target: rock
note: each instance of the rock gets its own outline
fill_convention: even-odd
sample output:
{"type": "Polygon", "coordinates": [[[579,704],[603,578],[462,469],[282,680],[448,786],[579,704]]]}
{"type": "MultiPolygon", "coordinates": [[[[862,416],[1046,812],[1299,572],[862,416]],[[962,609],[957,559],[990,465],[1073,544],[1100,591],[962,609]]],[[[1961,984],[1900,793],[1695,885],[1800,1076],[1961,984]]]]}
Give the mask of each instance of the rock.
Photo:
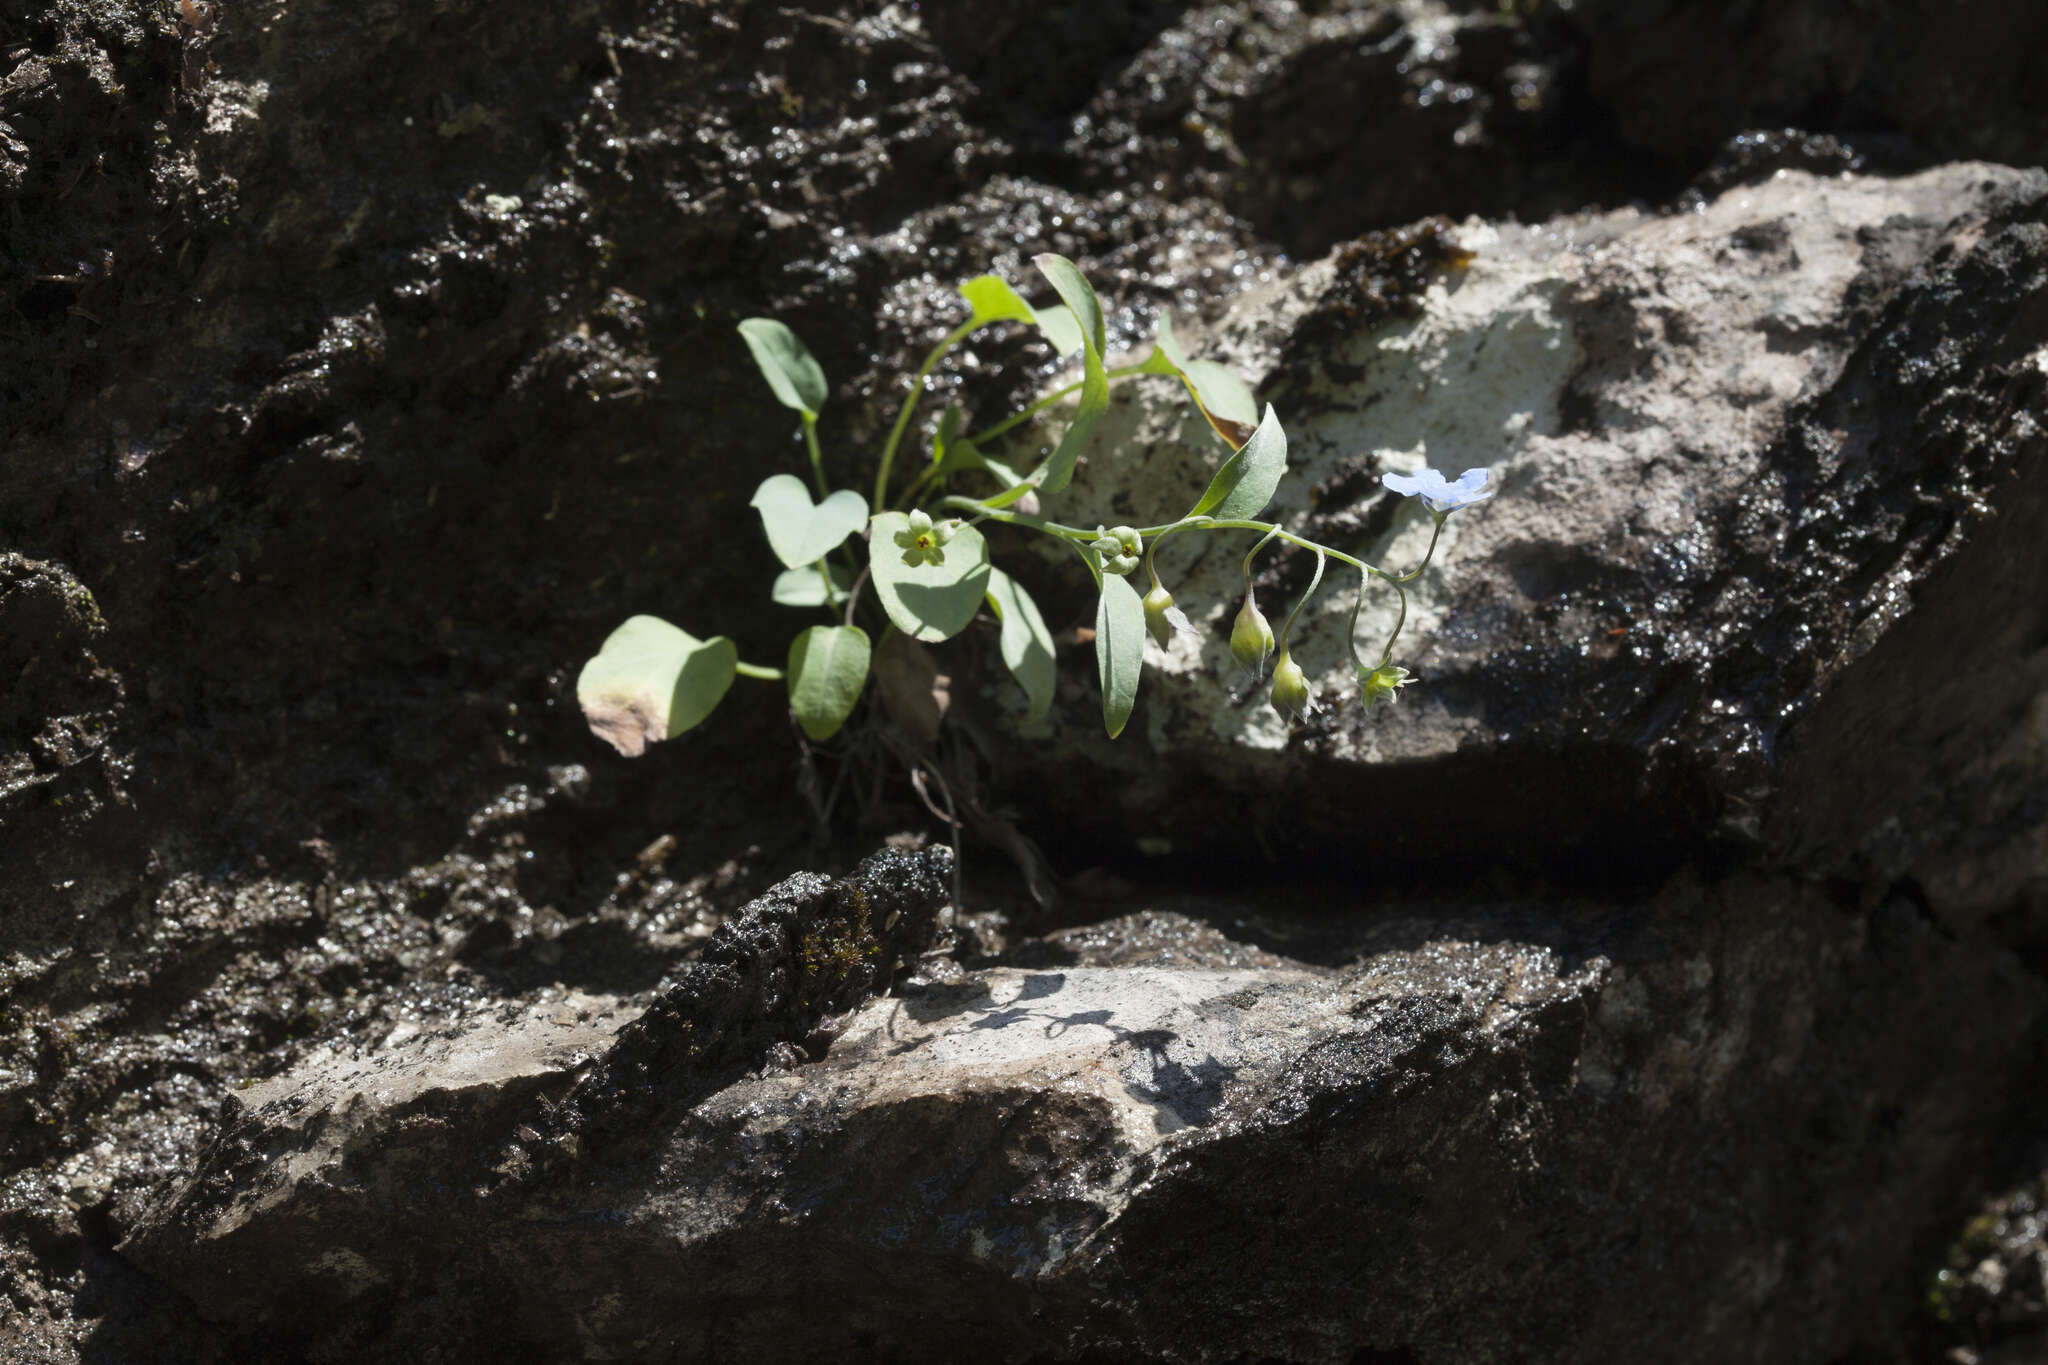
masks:
{"type": "MultiPolygon", "coordinates": [[[[1926,862],[1931,880],[1953,847],[1991,884],[1943,899],[2008,897],[2042,834],[2038,699],[2048,678],[2048,569],[2040,404],[2048,386],[2048,177],[1962,164],[1896,180],[1784,171],[1679,215],[1603,214],[1526,227],[1467,222],[1419,294],[1399,271],[1361,287],[1385,257],[1345,253],[1244,295],[1197,348],[1233,364],[1271,398],[1288,432],[1290,469],[1268,513],[1294,529],[1398,571],[1420,561],[1431,536],[1428,515],[1380,488],[1383,470],[1490,468],[1499,496],[1449,519],[1432,567],[1411,590],[1396,659],[1423,675],[1394,705],[1363,712],[1344,638],[1359,579],[1336,564],[1292,640],[1324,708],[1292,730],[1238,672],[1226,645],[1249,534],[1182,534],[1159,552],[1162,577],[1203,633],[1152,651],[1131,727],[1112,745],[1091,725],[1093,678],[1015,752],[1044,776],[1040,818],[1086,828],[1108,847],[1162,841],[1200,859],[1343,857],[1353,830],[1372,831],[1356,856],[1373,866],[1505,858],[1564,868],[1595,859],[1659,868],[1717,842],[1755,847],[1821,875],[1892,879],[1926,862]]],[[[1049,513],[1070,524],[1166,521],[1191,502],[1223,452],[1172,385],[1121,388],[1082,475],[1049,513]]],[[[1276,624],[1309,581],[1311,555],[1264,556],[1256,592],[1276,624]]],[[[1357,646],[1375,660],[1400,604],[1383,584],[1366,595],[1357,646]]],[[[1375,249],[1419,252],[1422,236],[1375,249]]]]}
{"type": "Polygon", "coordinates": [[[146,1266],[152,1249],[183,1235],[195,1241],[178,1255],[207,1260],[211,1269],[204,1282],[188,1282],[193,1298],[209,1317],[284,1321],[351,1300],[392,1281],[400,1265],[381,1256],[371,1239],[394,1219],[413,1219],[445,1199],[445,1143],[485,1133],[507,1136],[550,1084],[562,1089],[577,1068],[605,1049],[632,1015],[616,998],[572,992],[544,992],[523,1007],[485,1007],[475,1019],[394,1028],[374,1050],[358,1055],[315,1056],[299,1073],[259,1083],[230,1099],[206,1170],[175,1199],[150,1210],[131,1252],[146,1266]],[[280,1276],[293,1285],[291,1301],[271,1297],[280,1276]],[[234,1217],[215,1216],[223,1198],[236,1204],[234,1217]],[[318,1223],[323,1232],[310,1240],[304,1218],[318,1223]]]}
{"type": "Polygon", "coordinates": [[[843,880],[805,874],[785,880],[721,927],[703,953],[642,1012],[625,1010],[617,997],[547,991],[531,1004],[482,1009],[428,1028],[407,1021],[390,1030],[369,1054],[315,1056],[305,1077],[258,1085],[231,1100],[195,1182],[147,1215],[127,1244],[133,1257],[178,1271],[194,1238],[211,1248],[222,1278],[192,1294],[208,1314],[277,1324],[287,1320],[264,1290],[267,1266],[294,1278],[292,1314],[310,1305],[343,1306],[376,1287],[416,1278],[420,1247],[443,1248],[481,1220],[462,1215],[477,1194],[488,1191],[487,1211],[525,1199],[534,1188],[581,1179],[589,1162],[618,1162],[665,1109],[688,1104],[765,1059],[821,1053],[844,1026],[842,1016],[915,963],[931,943],[947,896],[950,849],[884,850],[843,880]],[[307,1261],[283,1250],[301,1237],[282,1207],[300,1190],[316,1190],[325,1251],[307,1261]],[[403,1263],[363,1250],[395,1234],[416,1247],[403,1263]],[[232,1217],[216,1216],[223,1200],[238,1205],[232,1217]]]}
{"type": "MultiPolygon", "coordinates": [[[[1893,1247],[1937,1231],[1945,1202],[2034,1060],[2020,1035],[2048,1009],[2048,991],[2005,955],[1947,939],[1903,896],[1859,916],[1808,884],[1750,874],[1711,884],[1685,877],[1643,904],[1504,904],[1452,914],[1418,906],[1355,919],[1334,968],[1241,949],[1248,965],[994,966],[861,1005],[825,1059],[740,1076],[649,1126],[639,1147],[560,1178],[449,1205],[362,1207],[366,1193],[428,1186],[498,1140],[505,1105],[447,1106],[407,1130],[418,1097],[480,1094],[479,1059],[528,1055],[546,1019],[397,1044],[391,1061],[320,1061],[263,1088],[232,1127],[238,1177],[208,1172],[138,1236],[128,1250],[236,1325],[296,1321],[310,1358],[469,1360],[515,1348],[556,1359],[952,1360],[997,1339],[1014,1358],[1345,1361],[1368,1349],[1421,1362],[1587,1357],[1680,1361],[1832,1358],[1885,1333],[1906,1289],[1893,1247]]],[[[1191,940],[1168,914],[1106,935],[1191,940]]],[[[1243,923],[1250,906],[1215,900],[1194,908],[1216,924],[1243,923]]],[[[1317,910],[1298,906],[1258,917],[1316,924],[1317,910]]]]}

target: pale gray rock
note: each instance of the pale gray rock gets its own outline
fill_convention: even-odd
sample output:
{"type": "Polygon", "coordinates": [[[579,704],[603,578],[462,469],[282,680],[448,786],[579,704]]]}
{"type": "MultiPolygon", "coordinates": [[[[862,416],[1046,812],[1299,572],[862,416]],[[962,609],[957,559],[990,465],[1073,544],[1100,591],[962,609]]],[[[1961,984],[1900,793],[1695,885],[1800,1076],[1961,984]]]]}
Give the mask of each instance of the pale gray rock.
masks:
{"type": "MultiPolygon", "coordinates": [[[[1192,349],[1231,364],[1272,401],[1289,435],[1289,469],[1267,514],[1296,530],[1398,571],[1421,560],[1432,526],[1420,505],[1382,490],[1383,471],[1490,469],[1499,495],[1450,518],[1433,565],[1412,588],[1396,658],[1422,675],[1394,705],[1363,712],[1345,638],[1358,575],[1335,564],[1292,641],[1322,712],[1290,728],[1235,666],[1227,646],[1249,533],[1180,535],[1160,551],[1161,575],[1202,632],[1150,650],[1136,717],[1117,743],[1101,737],[1092,671],[1076,651],[1064,708],[1037,729],[1020,726],[1019,763],[1047,754],[1048,801],[1110,842],[1210,857],[1256,850],[1322,856],[1371,829],[1369,862],[1618,857],[1658,865],[1718,841],[1757,845],[1826,875],[1898,877],[1921,861],[1958,902],[2007,896],[2043,837],[2037,699],[2048,680],[2048,515],[2042,504],[2048,181],[2039,172],[1961,163],[1898,179],[1783,171],[1678,213],[1610,212],[1527,226],[1469,221],[1454,232],[1474,259],[1429,283],[1416,317],[1347,316],[1334,257],[1237,297],[1192,349]],[[1953,844],[1965,844],[1967,870],[1940,871],[1953,844]]],[[[1046,511],[1070,524],[1167,522],[1189,505],[1225,453],[1171,383],[1123,386],[1074,486],[1046,511]]],[[[1257,596],[1275,627],[1311,575],[1308,554],[1266,554],[1257,596]]],[[[1369,589],[1355,638],[1372,663],[1399,610],[1395,592],[1369,589]]]]}

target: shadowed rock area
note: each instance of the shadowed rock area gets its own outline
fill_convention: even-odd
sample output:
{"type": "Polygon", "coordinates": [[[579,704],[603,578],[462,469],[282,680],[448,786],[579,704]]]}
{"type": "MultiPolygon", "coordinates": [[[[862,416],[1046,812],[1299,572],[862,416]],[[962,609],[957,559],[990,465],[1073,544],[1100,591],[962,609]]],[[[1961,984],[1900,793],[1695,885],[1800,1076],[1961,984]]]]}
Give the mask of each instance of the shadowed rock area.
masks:
{"type": "MultiPolygon", "coordinates": [[[[2007,1360],[2041,1346],[2037,1265],[2048,921],[2047,186],[2032,7],[1635,5],[1253,0],[1227,4],[355,4],[54,0],[0,14],[0,1357],[27,1362],[805,1358],[1124,1360],[2007,1360]],[[791,629],[747,495],[803,450],[733,333],[753,314],[793,325],[833,384],[820,432],[834,481],[859,482],[924,351],[963,315],[953,285],[990,268],[1022,284],[1040,251],[1074,257],[1105,296],[1112,350],[1141,349],[1161,312],[1275,403],[1292,441],[1277,512],[1315,536],[1400,562],[1420,539],[1378,475],[1420,463],[1496,470],[1499,496],[1455,517],[1402,638],[1422,681],[1389,710],[1336,705],[1289,732],[1225,662],[1236,549],[1169,546],[1174,590],[1208,636],[1153,655],[1130,732],[1100,741],[1086,577],[995,536],[1062,642],[1060,695],[1042,732],[1019,727],[990,630],[948,648],[954,704],[932,760],[973,804],[949,959],[893,939],[837,887],[939,915],[945,825],[899,776],[816,818],[842,756],[800,764],[780,692],[742,682],[711,724],[628,762],[586,731],[574,671],[624,616],[651,611],[779,662],[791,629]],[[1028,890],[1003,864],[1042,847],[1028,890]]],[[[1145,387],[1118,399],[1061,515],[1145,520],[1143,469],[1179,512],[1223,452],[1145,387]]],[[[988,421],[1069,377],[1042,342],[997,329],[932,376],[918,431],[950,400],[988,421]]],[[[1326,703],[1345,688],[1342,583],[1304,615],[1301,655],[1326,703]]],[[[1259,565],[1268,611],[1308,582],[1298,554],[1259,565]]]]}

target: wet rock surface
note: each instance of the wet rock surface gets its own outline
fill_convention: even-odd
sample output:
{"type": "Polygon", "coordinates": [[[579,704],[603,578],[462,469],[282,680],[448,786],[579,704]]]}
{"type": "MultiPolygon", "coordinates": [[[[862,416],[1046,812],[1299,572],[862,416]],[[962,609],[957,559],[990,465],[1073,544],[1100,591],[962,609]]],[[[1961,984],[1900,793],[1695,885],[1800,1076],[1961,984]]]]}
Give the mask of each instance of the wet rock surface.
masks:
{"type": "MultiPolygon", "coordinates": [[[[950,289],[983,269],[1021,278],[1034,252],[1075,257],[1111,302],[1119,347],[1170,306],[1194,334],[1233,294],[1300,281],[1304,264],[1362,233],[1478,213],[1497,233],[1471,270],[1509,265],[1510,219],[1538,223],[1586,208],[1729,215],[1730,197],[1782,170],[1872,177],[1973,157],[2026,164],[2041,145],[2037,15],[2000,10],[1988,31],[1950,23],[1944,6],[1112,5],[656,6],[65,1],[0,13],[0,1356],[59,1362],[307,1357],[397,1349],[368,1316],[313,1329],[238,1300],[228,1322],[117,1247],[184,1185],[233,1097],[386,1043],[426,1067],[425,1040],[607,1001],[590,1019],[625,1019],[696,957],[727,914],[797,868],[846,869],[925,809],[905,789],[821,843],[792,795],[789,739],[778,703],[739,698],[707,729],[632,765],[583,730],[570,696],[574,666],[636,610],[735,635],[747,657],[775,657],[787,638],[759,601],[771,568],[743,503],[762,466],[795,458],[784,421],[732,342],[732,322],[751,313],[785,317],[809,341],[835,385],[825,431],[830,468],[874,445],[905,375],[957,314],[950,289]]],[[[1173,832],[1109,819],[1128,785],[1065,779],[1049,801],[1006,754],[991,769],[991,801],[1019,815],[1069,882],[1064,924],[997,881],[962,922],[962,956],[985,973],[1173,969],[1292,973],[1366,962],[1388,905],[1412,906],[1415,942],[1497,940],[1448,926],[1503,899],[1564,906],[1563,877],[1609,913],[1696,875],[1710,888],[1745,863],[1824,872],[1841,920],[1875,943],[1880,906],[1925,906],[1942,926],[1907,940],[1894,993],[1925,1037],[1958,1038],[1953,1076],[1888,1056],[1908,1128],[1920,1100],[1958,1125],[1927,1166],[1823,1164],[1810,1186],[1765,1185],[1716,1245],[1730,1302],[1771,1310],[1783,1227],[1789,1248],[1836,1214],[1830,1177],[1883,1189],[1893,1233],[1973,1208],[1980,1187],[2020,1188],[2009,1151],[1994,1175],[1971,1164],[2040,1119],[1997,1118],[1990,1095],[2038,1093],[2024,1053],[2033,1005],[1985,984],[2010,949],[2043,962],[2035,194],[2008,173],[1871,225],[1858,285],[1765,351],[1790,367],[1809,349],[1841,372],[1749,436],[1760,467],[1787,479],[1736,505],[1745,555],[1804,518],[1824,553],[1774,611],[1713,617],[1768,631],[1820,622],[1822,641],[1766,658],[1655,652],[1677,639],[1663,623],[1634,698],[1629,638],[1591,585],[1563,582],[1561,604],[1491,571],[1437,625],[1436,688],[1502,680],[1483,643],[1525,629],[1496,618],[1527,601],[1542,633],[1516,679],[1598,680],[1601,703],[1667,739],[1572,763],[1540,691],[1470,752],[1385,766],[1406,788],[1406,830],[1473,828],[1511,842],[1522,818],[1618,809],[1606,842],[1512,858],[1438,836],[1420,857],[1379,819],[1367,824],[1374,906],[1322,892],[1308,917],[1199,907],[1166,884],[1173,832]],[[1751,699],[1824,695],[1755,766],[1751,699]]],[[[1188,1271],[1148,1269],[1127,1221],[1099,1276],[1035,1297],[1008,1269],[983,1267],[924,1300],[935,1340],[1022,1302],[1021,1336],[1052,1356],[1181,1350],[1145,1285],[1188,1271]]],[[[1881,1356],[1971,1346],[1897,1332],[1954,1239],[1815,1254],[1810,1336],[1881,1356]]],[[[1399,1315],[1391,1299],[1312,1341],[1259,1336],[1260,1303],[1214,1339],[1304,1359],[1346,1334],[1424,1360],[1480,1342],[1433,1326],[1471,1304],[1399,1315]]],[[[989,414],[1039,390],[1056,366],[1036,344],[999,335],[931,393],[989,414]]],[[[1213,849],[1204,878],[1296,885],[1355,839],[1289,842],[1287,820],[1213,849]]],[[[1427,325],[1444,303],[1409,275],[1363,276],[1323,337],[1427,325]]],[[[1643,348],[1684,396],[1684,332],[1696,300],[1667,281],[1668,299],[1631,294],[1624,261],[1613,325],[1651,328],[1643,348]]],[[[1856,1058],[1878,1049],[1827,1034],[1796,1091],[1771,1081],[1757,1104],[1807,1104],[1816,1088],[1848,1095],[1856,1058]]],[[[1298,346],[1272,384],[1284,417],[1307,419],[1328,347],[1298,346]]],[[[1685,1145],[1700,1191],[1669,1217],[1722,1207],[1750,1168],[1685,1145]]],[[[1351,742],[1339,727],[1296,741],[1266,776],[1299,805],[1302,775],[1351,742]]],[[[1801,273],[1768,239],[1690,271],[1796,284],[1801,273]]],[[[873,1338],[924,1349],[863,1279],[866,1254],[810,1267],[880,1308],[873,1338]]],[[[1766,578],[1739,555],[1703,577],[1675,574],[1683,610],[1766,578]]],[[[447,1282],[465,1313],[488,1312],[513,1248],[447,1282]]],[[[1643,960],[1686,953],[1679,940],[1720,943],[1722,909],[1669,921],[1643,960]]],[[[1363,463],[1325,489],[1333,512],[1375,518],[1363,463]]],[[[1477,1093],[1449,1062],[1417,1087],[1451,1115],[1477,1093]]],[[[1551,909],[1515,911],[1498,940],[1549,949],[1551,909]]],[[[1249,789],[1188,784],[1191,832],[1249,789]]],[[[1056,628],[1086,623],[1078,587],[1043,591],[1056,628]]],[[[1764,967],[1699,946],[1731,992],[1764,967]]],[[[1812,998],[1857,1014],[1842,982],[1816,969],[1812,998]]],[[[435,1329],[457,1358],[485,1318],[435,1329]]],[[[1647,1029],[1690,1040],[1677,999],[1647,1029]]],[[[1463,1303],[1448,1270],[1413,1301],[1463,1303]]],[[[1559,1304],[1606,1282],[1550,1276],[1559,1304]]],[[[1596,405],[1562,409],[1589,431],[1613,425],[1596,405]]],[[[662,1130],[679,1152],[703,1105],[662,1130]]],[[[532,1340],[568,1340],[535,1304],[532,1340]]]]}

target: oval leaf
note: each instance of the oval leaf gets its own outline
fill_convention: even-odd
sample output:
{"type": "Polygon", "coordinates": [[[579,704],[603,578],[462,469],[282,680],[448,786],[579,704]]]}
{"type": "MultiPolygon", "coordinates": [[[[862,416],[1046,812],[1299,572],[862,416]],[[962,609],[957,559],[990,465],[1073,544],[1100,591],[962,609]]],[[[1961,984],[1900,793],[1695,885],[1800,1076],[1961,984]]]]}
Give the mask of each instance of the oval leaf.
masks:
{"type": "Polygon", "coordinates": [[[991,572],[985,538],[972,527],[959,527],[946,547],[944,563],[907,565],[894,537],[908,527],[905,513],[889,512],[871,518],[870,567],[877,594],[892,623],[907,635],[926,644],[944,640],[964,629],[980,608],[991,572]]]}
{"type": "Polygon", "coordinates": [[[1043,253],[1034,257],[1034,264],[1059,295],[1082,329],[1084,343],[1092,347],[1099,356],[1106,348],[1106,326],[1100,303],[1091,285],[1072,261],[1055,253],[1043,253]]]}
{"type": "Polygon", "coordinates": [[[770,546],[785,566],[792,569],[814,564],[860,529],[867,519],[867,503],[859,493],[848,490],[833,491],[821,504],[814,504],[803,482],[790,474],[776,474],[761,483],[750,503],[759,512],[770,546]]]}
{"type": "Polygon", "coordinates": [[[1187,515],[1211,515],[1220,519],[1250,519],[1265,508],[1286,468],[1286,436],[1270,403],[1253,435],[1220,467],[1204,494],[1187,515]]]}
{"type": "Polygon", "coordinates": [[[1070,482],[1079,452],[1108,407],[1109,387],[1102,357],[1106,336],[1102,311],[1093,289],[1070,260],[1048,252],[1034,258],[1038,268],[1057,291],[1079,329],[1084,366],[1083,385],[1074,418],[1052,455],[1032,474],[1030,482],[1047,494],[1060,492],[1070,482]]]}
{"type": "Polygon", "coordinates": [[[749,348],[757,365],[780,402],[814,419],[822,408],[828,391],[821,368],[805,346],[786,325],[773,319],[749,318],[740,323],[738,329],[749,348]]]}
{"type": "Polygon", "coordinates": [[[1063,357],[1080,351],[1084,344],[1082,328],[1071,313],[1062,305],[1049,308],[1032,308],[1032,319],[1058,354],[1063,357]]]}
{"type": "Polygon", "coordinates": [[[1028,720],[1038,720],[1046,714],[1053,698],[1056,675],[1053,641],[1035,602],[1024,589],[1000,569],[991,569],[985,596],[1001,625],[1000,651],[1005,664],[1022,687],[1028,702],[1028,720]]]}
{"type": "Polygon", "coordinates": [[[1140,680],[1146,635],[1142,599],[1124,576],[1105,574],[1102,578],[1095,625],[1095,641],[1106,731],[1111,739],[1119,736],[1131,713],[1140,680]]]}
{"type": "Polygon", "coordinates": [[[775,580],[771,592],[772,600],[780,605],[798,608],[836,607],[842,604],[851,586],[851,575],[842,564],[826,563],[825,570],[830,576],[830,593],[816,563],[784,570],[775,580]]]}
{"type": "Polygon", "coordinates": [[[821,742],[837,732],[854,709],[867,678],[870,659],[870,643],[865,633],[854,626],[813,626],[800,634],[791,642],[786,675],[791,705],[802,730],[812,739],[821,742]]]}
{"type": "Polygon", "coordinates": [[[608,637],[598,655],[587,661],[578,677],[578,700],[592,731],[628,757],[644,753],[647,744],[679,735],[701,722],[720,702],[735,676],[738,659],[736,646],[726,636],[700,641],[660,618],[644,615],[631,617],[608,637]]]}

